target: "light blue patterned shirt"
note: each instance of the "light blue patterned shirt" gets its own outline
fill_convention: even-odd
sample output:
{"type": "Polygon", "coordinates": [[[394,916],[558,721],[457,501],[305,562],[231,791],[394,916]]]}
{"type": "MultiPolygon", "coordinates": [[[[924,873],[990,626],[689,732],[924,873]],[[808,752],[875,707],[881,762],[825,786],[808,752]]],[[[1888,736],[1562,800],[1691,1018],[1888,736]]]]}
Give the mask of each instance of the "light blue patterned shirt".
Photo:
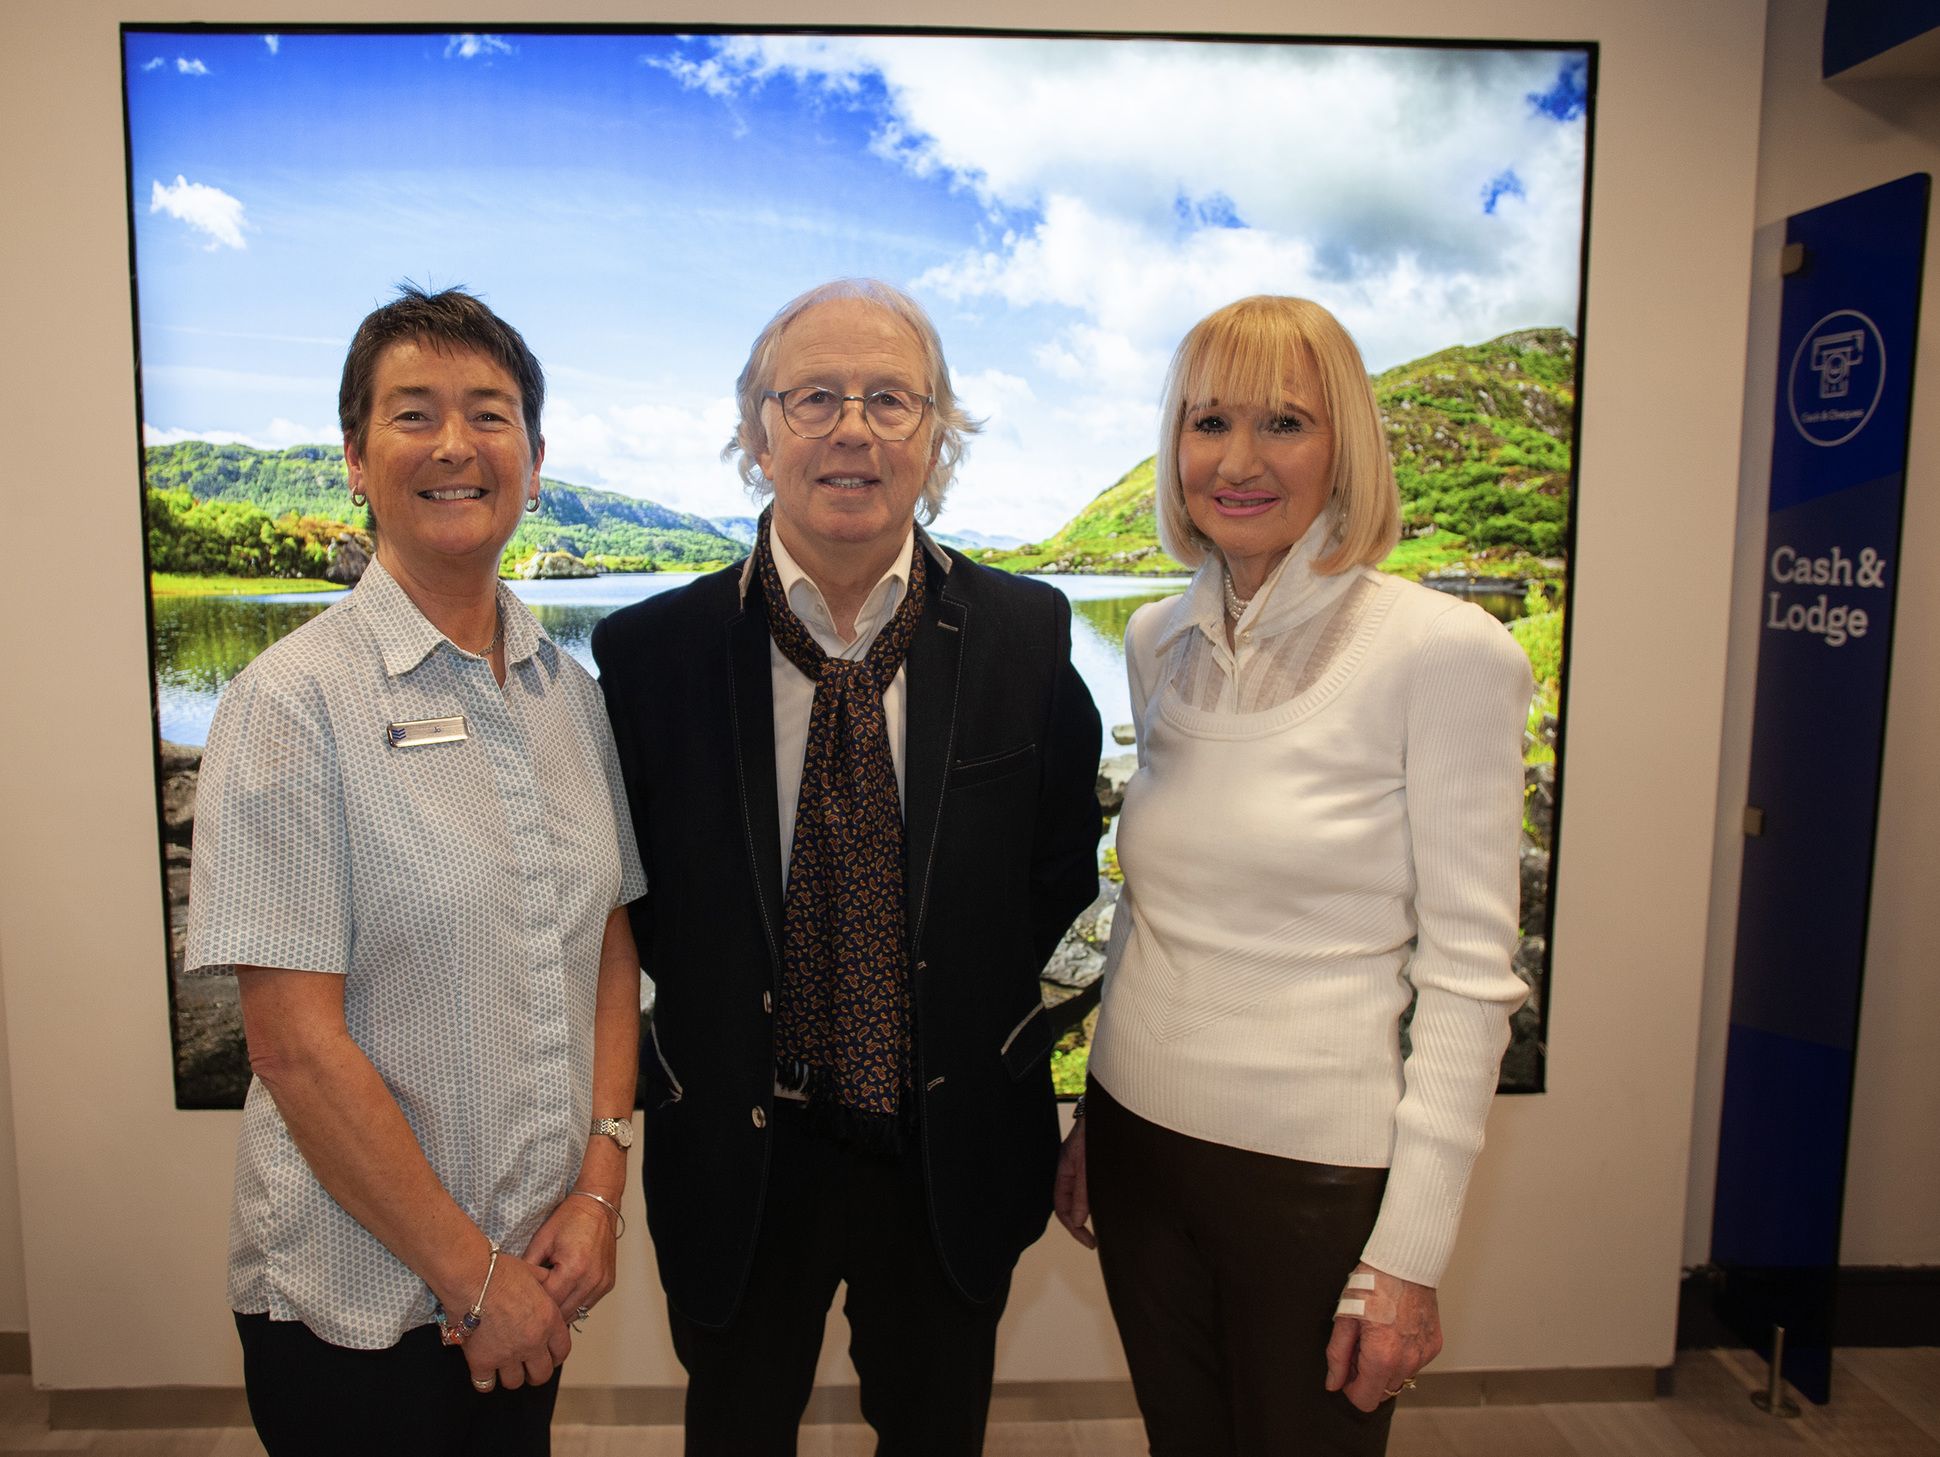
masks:
{"type": "MultiPolygon", "coordinates": [[[[344,976],[347,1029],[386,1081],[444,1187],[492,1240],[520,1252],[575,1180],[589,1135],[596,984],[606,915],[646,889],[607,718],[595,681],[550,639],[507,587],[499,586],[507,673],[502,690],[487,660],[458,649],[427,621],[382,566],[373,561],[354,593],[262,653],[224,690],[201,763],[186,964],[190,972],[254,964],[344,976]],[[466,736],[454,742],[391,744],[393,724],[462,717],[466,736]]],[[[333,1345],[385,1348],[431,1317],[435,1299],[424,1283],[333,1200],[306,1165],[261,1081],[251,1081],[239,1139],[227,1293],[233,1309],[300,1321],[333,1345]]]]}

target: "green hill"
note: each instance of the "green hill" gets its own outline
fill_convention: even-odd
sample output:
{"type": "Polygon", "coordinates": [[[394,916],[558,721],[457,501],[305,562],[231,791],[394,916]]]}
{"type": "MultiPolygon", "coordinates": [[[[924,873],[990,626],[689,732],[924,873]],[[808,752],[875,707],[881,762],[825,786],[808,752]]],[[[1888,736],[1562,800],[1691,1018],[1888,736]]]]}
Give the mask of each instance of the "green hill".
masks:
{"type": "Polygon", "coordinates": [[[1011,571],[1053,573],[1087,573],[1141,575],[1175,575],[1185,570],[1159,548],[1156,527],[1154,458],[1148,457],[1102,492],[1056,534],[1044,542],[1022,546],[1013,551],[991,550],[972,553],[978,560],[1011,571]]]}
{"type": "MultiPolygon", "coordinates": [[[[186,492],[196,502],[244,503],[272,522],[291,516],[352,525],[363,524],[363,511],[352,505],[340,447],[308,444],[271,452],[246,446],[190,441],[145,450],[146,485],[151,493],[186,492]]],[[[704,518],[668,508],[651,501],[542,477],[540,510],[521,521],[506,551],[513,561],[537,551],[567,551],[582,558],[595,555],[627,559],[630,563],[688,567],[736,560],[745,550],[704,518]]]]}
{"type": "MultiPolygon", "coordinates": [[[[1557,575],[1567,519],[1574,407],[1575,339],[1564,329],[1536,329],[1513,333],[1479,346],[1458,346],[1384,372],[1372,381],[1384,418],[1402,506],[1404,539],[1383,568],[1416,578],[1429,570],[1543,578],[1557,575]]],[[[1149,457],[1105,490],[1049,540],[1012,550],[977,553],[979,560],[1005,569],[1030,572],[1164,574],[1184,571],[1157,545],[1153,461],[1149,457]]]]}

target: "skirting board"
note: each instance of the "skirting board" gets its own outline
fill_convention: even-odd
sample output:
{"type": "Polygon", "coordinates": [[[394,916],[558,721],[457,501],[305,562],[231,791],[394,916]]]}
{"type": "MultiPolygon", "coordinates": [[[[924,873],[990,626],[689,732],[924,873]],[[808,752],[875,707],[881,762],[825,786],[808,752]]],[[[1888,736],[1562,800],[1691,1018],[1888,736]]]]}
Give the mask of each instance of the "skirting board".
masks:
{"type": "MultiPolygon", "coordinates": [[[[1650,1401],[1660,1388],[1659,1372],[1647,1367],[1426,1373],[1407,1398],[1410,1404],[1445,1407],[1650,1401]]],[[[236,1388],[164,1387],[48,1391],[52,1430],[104,1430],[248,1426],[249,1420],[243,1393],[236,1388]]],[[[1063,1421],[1137,1417],[1137,1408],[1128,1382],[997,1382],[990,1415],[993,1422],[1063,1421]]],[[[561,1425],[672,1426],[681,1423],[684,1387],[576,1387],[562,1390],[554,1420],[561,1425]]],[[[860,1423],[857,1387],[817,1387],[803,1420],[810,1425],[860,1423]]]]}

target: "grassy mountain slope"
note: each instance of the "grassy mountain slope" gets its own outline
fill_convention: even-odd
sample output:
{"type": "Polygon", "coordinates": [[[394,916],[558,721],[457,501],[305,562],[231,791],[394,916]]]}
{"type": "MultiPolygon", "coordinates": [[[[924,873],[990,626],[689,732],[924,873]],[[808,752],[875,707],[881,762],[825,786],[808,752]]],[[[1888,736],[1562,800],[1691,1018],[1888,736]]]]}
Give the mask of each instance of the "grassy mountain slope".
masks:
{"type": "Polygon", "coordinates": [[[1024,545],[1012,551],[988,550],[971,554],[981,561],[1012,571],[1057,573],[1072,572],[1137,575],[1171,575],[1184,570],[1157,545],[1154,460],[1148,457],[1102,492],[1056,534],[1044,542],[1024,545]]]}
{"type": "MultiPolygon", "coordinates": [[[[1433,571],[1536,577],[1557,575],[1567,515],[1574,407],[1575,341],[1565,329],[1514,332],[1480,346],[1459,346],[1387,371],[1373,379],[1402,501],[1403,540],[1383,568],[1414,577],[1433,571]]],[[[1152,458],[1146,459],[1105,490],[1049,540],[1010,551],[978,552],[979,560],[1008,570],[1041,572],[1161,574],[1185,570],[1160,550],[1157,539],[1152,458]]]]}
{"type": "MultiPolygon", "coordinates": [[[[245,446],[189,441],[146,449],[146,483],[152,491],[186,490],[198,501],[220,500],[250,503],[272,519],[292,514],[361,525],[364,515],[351,501],[340,447],[308,444],[270,452],[245,446]]],[[[593,555],[648,559],[660,565],[683,566],[732,561],[745,552],[704,517],[680,512],[646,500],[542,477],[540,510],[522,520],[507,549],[515,559],[536,550],[565,550],[581,557],[593,555]]]]}

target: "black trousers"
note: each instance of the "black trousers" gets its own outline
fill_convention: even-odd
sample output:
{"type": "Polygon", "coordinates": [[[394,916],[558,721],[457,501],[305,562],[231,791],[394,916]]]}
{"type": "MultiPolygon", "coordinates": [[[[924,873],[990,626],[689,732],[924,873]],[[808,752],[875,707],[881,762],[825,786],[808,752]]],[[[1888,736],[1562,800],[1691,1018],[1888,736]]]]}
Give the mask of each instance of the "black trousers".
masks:
{"type": "Polygon", "coordinates": [[[324,1341],[298,1321],[272,1321],[267,1314],[235,1314],[243,1351],[246,1392],[253,1422],[269,1457],[417,1457],[442,1453],[454,1457],[546,1457],[550,1452],[550,1426],[559,1388],[557,1372],[546,1384],[480,1394],[470,1386],[470,1371],[459,1348],[442,1346],[433,1324],[412,1329],[397,1345],[381,1350],[348,1349],[324,1341]]]}
{"type": "Polygon", "coordinates": [[[951,1284],[934,1249],[916,1149],[891,1159],[843,1147],[806,1127],[799,1109],[783,1102],[776,1109],[765,1209],[747,1290],[730,1325],[721,1331],[699,1326],[669,1305],[674,1348],[688,1374],[685,1450],[689,1457],[795,1457],[799,1424],[812,1390],[827,1314],[839,1283],[847,1283],[845,1308],[864,1417],[877,1433],[877,1457],[975,1457],[981,1453],[992,1382],[996,1331],[1008,1290],[987,1304],[972,1304],[951,1284]]]}
{"type": "Polygon", "coordinates": [[[1323,1386],[1335,1305],[1378,1215],[1387,1170],[1337,1167],[1269,1156],[1188,1137],[1141,1119],[1094,1081],[1089,1085],[1086,1143],[1088,1190],[1104,1280],[1154,1457],[1378,1457],[1385,1452],[1393,1402],[1368,1415],[1323,1386]]]}

